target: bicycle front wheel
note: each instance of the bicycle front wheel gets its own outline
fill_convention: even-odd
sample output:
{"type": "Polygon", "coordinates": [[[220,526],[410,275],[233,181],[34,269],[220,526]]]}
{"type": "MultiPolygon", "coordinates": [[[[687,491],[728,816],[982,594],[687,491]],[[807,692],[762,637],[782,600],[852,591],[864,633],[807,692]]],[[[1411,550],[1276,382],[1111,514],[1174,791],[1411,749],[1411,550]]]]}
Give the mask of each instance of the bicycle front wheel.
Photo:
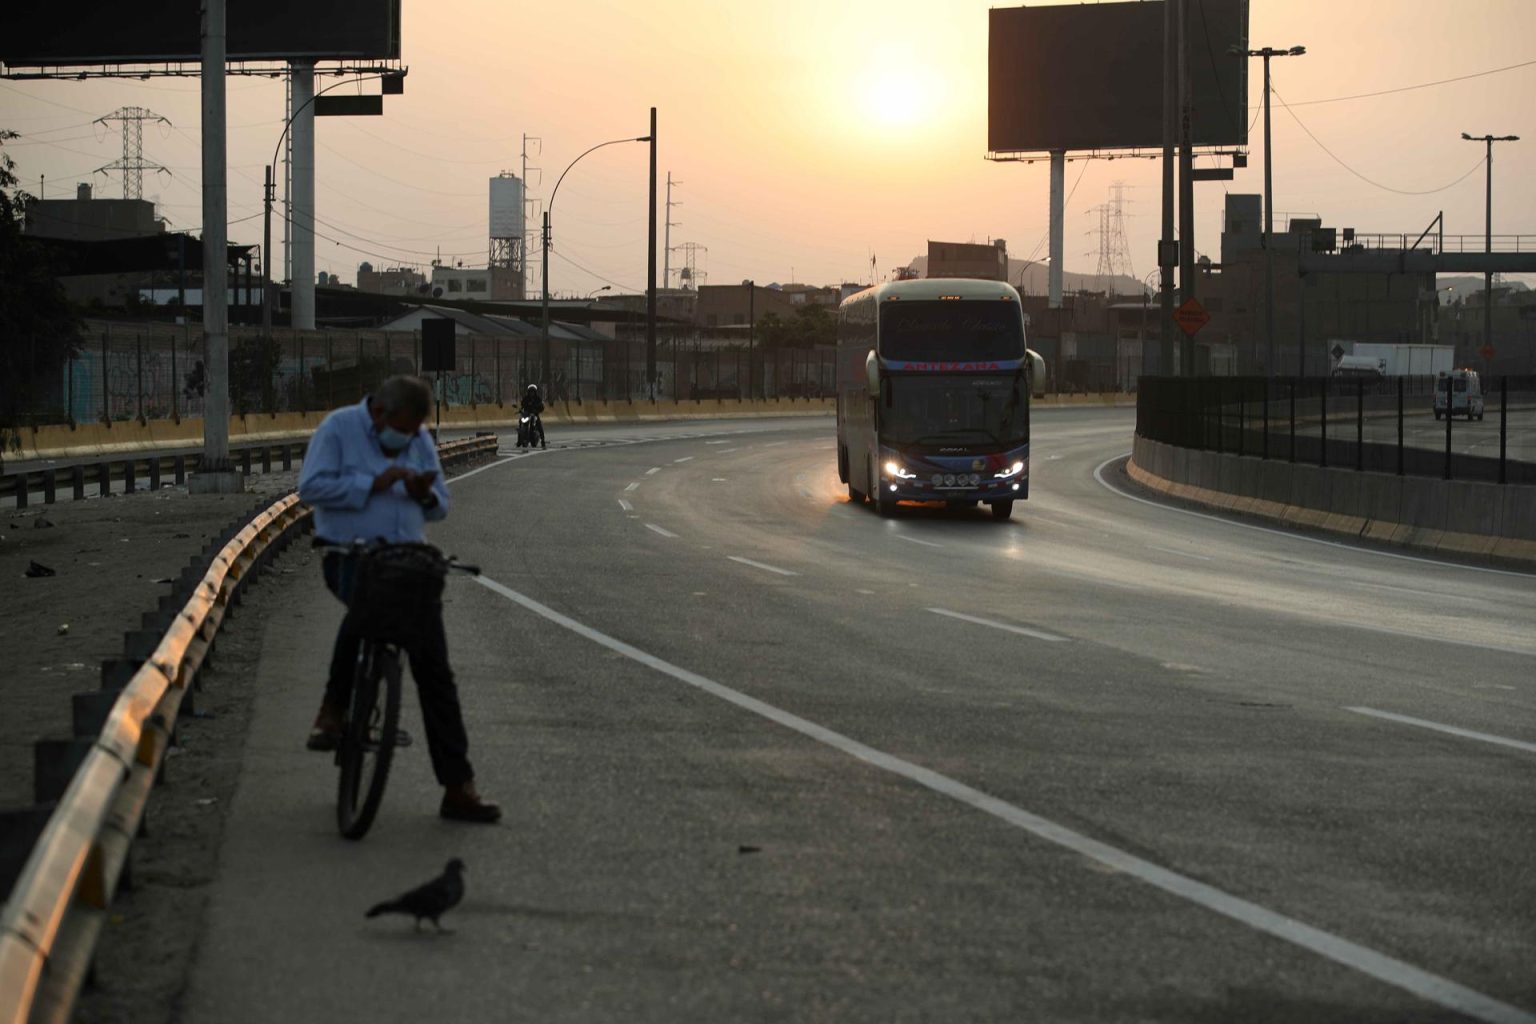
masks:
{"type": "Polygon", "coordinates": [[[361,839],[371,827],[382,800],[394,751],[401,704],[401,668],[397,651],[382,644],[369,644],[369,650],[360,661],[353,687],[348,717],[337,758],[340,767],[337,808],[337,823],[342,836],[351,839],[361,839]]]}

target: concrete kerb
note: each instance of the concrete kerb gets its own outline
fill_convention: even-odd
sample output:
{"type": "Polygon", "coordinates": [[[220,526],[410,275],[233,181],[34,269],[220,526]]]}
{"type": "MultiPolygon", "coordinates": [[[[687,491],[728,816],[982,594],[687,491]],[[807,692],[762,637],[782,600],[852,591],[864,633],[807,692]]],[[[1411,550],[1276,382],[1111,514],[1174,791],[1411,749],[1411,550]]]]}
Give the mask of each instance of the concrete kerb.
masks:
{"type": "Polygon", "coordinates": [[[1126,472],[1133,480],[1155,491],[1220,510],[1239,511],[1300,527],[1429,551],[1451,553],[1536,568],[1536,487],[1416,478],[1254,459],[1177,448],[1138,437],[1126,472]],[[1226,460],[1231,468],[1215,468],[1210,460],[1226,460]]]}

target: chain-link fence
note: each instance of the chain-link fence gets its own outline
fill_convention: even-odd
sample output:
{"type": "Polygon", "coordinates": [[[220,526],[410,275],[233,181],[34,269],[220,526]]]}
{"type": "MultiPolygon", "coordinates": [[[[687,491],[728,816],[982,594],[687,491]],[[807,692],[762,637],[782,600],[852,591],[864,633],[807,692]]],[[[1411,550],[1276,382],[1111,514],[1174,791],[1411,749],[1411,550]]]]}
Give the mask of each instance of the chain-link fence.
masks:
{"type": "Polygon", "coordinates": [[[1137,434],[1179,447],[1378,472],[1505,483],[1536,483],[1536,375],[1484,378],[1469,386],[1464,380],[1452,394],[1453,415],[1443,415],[1448,377],[1292,378],[1241,377],[1186,379],[1142,377],[1138,393],[1137,434]]]}
{"type": "MultiPolygon", "coordinates": [[[[834,395],[835,360],[831,347],[807,350],[712,347],[696,338],[677,336],[658,341],[656,387],[647,387],[645,342],[550,339],[550,381],[541,380],[543,349],[540,337],[458,336],[454,371],[431,375],[446,407],[514,404],[528,383],[539,383],[554,402],[811,398],[834,395]]],[[[17,426],[202,416],[207,383],[201,328],[190,325],[88,321],[80,351],[56,370],[43,368],[0,381],[0,404],[17,426]]],[[[305,331],[232,327],[229,342],[230,408],[237,414],[326,410],[354,402],[392,374],[421,372],[420,333],[359,330],[305,331]]]]}

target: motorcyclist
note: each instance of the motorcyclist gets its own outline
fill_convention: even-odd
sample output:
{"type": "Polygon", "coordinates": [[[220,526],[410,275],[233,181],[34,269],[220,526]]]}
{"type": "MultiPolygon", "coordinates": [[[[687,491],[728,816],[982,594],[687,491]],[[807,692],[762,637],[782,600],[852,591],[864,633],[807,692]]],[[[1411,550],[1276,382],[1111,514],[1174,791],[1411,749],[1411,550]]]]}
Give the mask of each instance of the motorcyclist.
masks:
{"type": "Polygon", "coordinates": [[[532,417],[529,424],[527,442],[531,447],[536,436],[540,447],[547,447],[542,423],[541,414],[545,407],[537,385],[529,384],[525,390],[520,408],[523,413],[532,417]]]}

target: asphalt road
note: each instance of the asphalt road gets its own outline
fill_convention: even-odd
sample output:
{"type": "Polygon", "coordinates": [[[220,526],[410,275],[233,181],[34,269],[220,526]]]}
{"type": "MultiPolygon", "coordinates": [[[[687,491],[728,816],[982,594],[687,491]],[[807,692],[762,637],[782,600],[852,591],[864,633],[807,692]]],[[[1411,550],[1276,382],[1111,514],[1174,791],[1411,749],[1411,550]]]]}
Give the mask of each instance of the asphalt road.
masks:
{"type": "Polygon", "coordinates": [[[1275,532],[1138,500],[1112,462],[1130,449],[1132,410],[1054,410],[1036,415],[1032,495],[1005,524],[985,513],[910,508],[891,521],[848,503],[836,476],[830,419],[552,431],[555,449],[502,462],[454,481],[455,512],[434,540],[486,571],[451,583],[447,619],[482,787],[505,802],[508,818],[494,829],[440,823],[425,749],[404,751],[375,831],[358,845],[335,836],[331,760],[301,750],[338,613],[307,555],[293,555],[284,611],[266,621],[259,694],[199,954],[179,1018],[188,1022],[373,1021],[1536,1021],[1536,671],[1536,577],[1449,565],[1275,532]],[[466,860],[469,894],[446,936],[417,935],[399,918],[364,920],[368,905],[435,874],[450,855],[466,860]]]}

